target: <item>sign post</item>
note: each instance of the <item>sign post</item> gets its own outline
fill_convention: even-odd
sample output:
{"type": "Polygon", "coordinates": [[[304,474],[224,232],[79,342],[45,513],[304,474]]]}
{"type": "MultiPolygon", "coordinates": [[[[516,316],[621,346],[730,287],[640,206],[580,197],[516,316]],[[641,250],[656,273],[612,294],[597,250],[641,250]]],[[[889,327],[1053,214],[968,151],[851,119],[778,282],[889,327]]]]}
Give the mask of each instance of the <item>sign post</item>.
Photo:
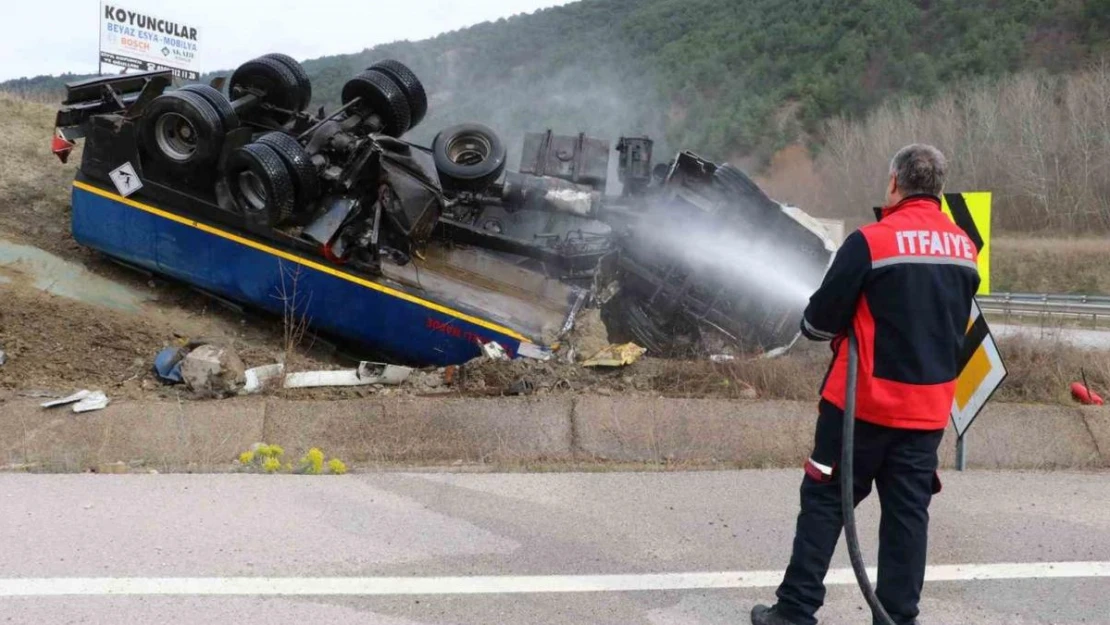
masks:
{"type": "MultiPolygon", "coordinates": [[[[965,470],[967,461],[966,434],[972,423],[1008,375],[1000,353],[977,301],[973,300],[969,321],[959,362],[959,374],[952,406],[951,419],[957,435],[956,450],[956,468],[960,471],[965,470]]],[[[989,253],[990,233],[990,193],[944,194],[943,211],[966,232],[978,249],[981,282],[979,294],[990,293],[989,253]]]]}
{"type": "Polygon", "coordinates": [[[115,3],[101,0],[99,22],[100,38],[98,67],[103,74],[103,64],[138,70],[171,70],[176,77],[192,81],[200,80],[199,59],[200,32],[194,23],[172,18],[163,14],[126,8],[115,3]]]}

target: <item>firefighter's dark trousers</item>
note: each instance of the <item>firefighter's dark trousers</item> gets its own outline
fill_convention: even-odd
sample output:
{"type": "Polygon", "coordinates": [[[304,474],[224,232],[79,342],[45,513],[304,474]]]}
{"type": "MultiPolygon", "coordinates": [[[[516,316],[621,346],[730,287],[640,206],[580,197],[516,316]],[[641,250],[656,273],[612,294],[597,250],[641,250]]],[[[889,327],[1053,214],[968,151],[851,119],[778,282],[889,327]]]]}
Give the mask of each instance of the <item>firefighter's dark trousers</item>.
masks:
{"type": "MultiPolygon", "coordinates": [[[[919,613],[918,604],[924,581],[930,500],[941,487],[936,472],[938,465],[937,451],[944,431],[918,431],[888,428],[857,420],[855,427],[854,476],[856,506],[869,495],[873,481],[877,489],[881,506],[876,594],[889,615],[900,625],[912,623],[919,613]]],[[[815,615],[825,599],[824,580],[841,533],[843,523],[839,482],[840,474],[835,468],[839,463],[844,412],[827,402],[821,401],[811,461],[834,469],[829,476],[808,462],[801,488],[801,510],[798,516],[791,560],[777,594],[779,612],[800,625],[816,624],[815,615]]]]}

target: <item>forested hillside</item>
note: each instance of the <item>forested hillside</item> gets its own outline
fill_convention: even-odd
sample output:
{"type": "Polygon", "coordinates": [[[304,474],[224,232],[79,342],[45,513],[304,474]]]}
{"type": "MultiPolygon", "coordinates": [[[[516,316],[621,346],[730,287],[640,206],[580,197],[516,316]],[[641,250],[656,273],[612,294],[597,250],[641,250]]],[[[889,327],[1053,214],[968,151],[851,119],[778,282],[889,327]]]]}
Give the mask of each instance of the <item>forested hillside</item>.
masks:
{"type": "MultiPolygon", "coordinates": [[[[477,26],[423,41],[391,43],[353,54],[306,60],[318,104],[334,106],[344,81],[374,61],[389,57],[410,65],[425,82],[432,99],[429,117],[411,136],[424,141],[447,123],[466,120],[484,121],[503,134],[512,147],[523,130],[551,127],[564,132],[584,130],[615,138],[621,133],[648,133],[665,140],[667,147],[689,147],[713,158],[767,157],[781,146],[801,138],[820,140],[821,121],[840,115],[858,116],[869,111],[893,93],[929,96],[961,78],[1001,76],[1021,69],[1069,70],[1102,52],[1110,38],[1110,0],[586,0],[477,26]]],[[[0,91],[55,90],[60,82],[40,79],[0,84],[0,91]]]]}

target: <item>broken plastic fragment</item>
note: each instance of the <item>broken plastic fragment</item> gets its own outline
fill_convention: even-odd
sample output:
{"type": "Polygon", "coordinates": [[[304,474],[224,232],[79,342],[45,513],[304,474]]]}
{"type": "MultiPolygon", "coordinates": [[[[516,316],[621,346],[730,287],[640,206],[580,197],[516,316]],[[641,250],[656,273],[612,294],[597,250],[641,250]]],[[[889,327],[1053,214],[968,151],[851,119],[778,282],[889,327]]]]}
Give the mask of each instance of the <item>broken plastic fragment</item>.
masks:
{"type": "Polygon", "coordinates": [[[724,354],[714,354],[709,357],[710,361],[715,363],[719,363],[730,362],[736,360],[736,358],[734,355],[724,354]]]}
{"type": "Polygon", "coordinates": [[[6,354],[4,350],[0,349],[0,366],[4,365],[6,363],[7,359],[7,358],[6,354]]]}
{"type": "Polygon", "coordinates": [[[157,354],[154,361],[154,368],[157,375],[161,380],[170,383],[181,383],[183,380],[181,373],[181,362],[186,352],[184,349],[177,347],[167,347],[157,354]]]}
{"type": "Polygon", "coordinates": [[[588,367],[604,366],[607,367],[617,367],[632,364],[642,356],[648,350],[633,343],[627,343],[622,345],[611,345],[605,348],[583,363],[583,366],[588,367]]]}

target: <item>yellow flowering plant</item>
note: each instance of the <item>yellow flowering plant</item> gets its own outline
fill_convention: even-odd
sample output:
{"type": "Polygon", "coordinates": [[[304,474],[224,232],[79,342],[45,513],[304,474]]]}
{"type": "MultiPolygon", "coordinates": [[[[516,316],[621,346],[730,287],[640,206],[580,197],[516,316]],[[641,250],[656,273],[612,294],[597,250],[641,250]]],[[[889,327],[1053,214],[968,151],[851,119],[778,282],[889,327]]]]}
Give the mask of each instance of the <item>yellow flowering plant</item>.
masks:
{"type": "Polygon", "coordinates": [[[250,449],[239,454],[236,464],[241,470],[254,471],[260,470],[266,473],[291,473],[317,475],[326,473],[336,475],[341,475],[348,472],[347,465],[337,458],[332,458],[325,463],[325,453],[317,447],[310,448],[295,467],[292,462],[282,462],[281,458],[285,454],[285,450],[280,446],[275,444],[255,443],[250,449]]]}

